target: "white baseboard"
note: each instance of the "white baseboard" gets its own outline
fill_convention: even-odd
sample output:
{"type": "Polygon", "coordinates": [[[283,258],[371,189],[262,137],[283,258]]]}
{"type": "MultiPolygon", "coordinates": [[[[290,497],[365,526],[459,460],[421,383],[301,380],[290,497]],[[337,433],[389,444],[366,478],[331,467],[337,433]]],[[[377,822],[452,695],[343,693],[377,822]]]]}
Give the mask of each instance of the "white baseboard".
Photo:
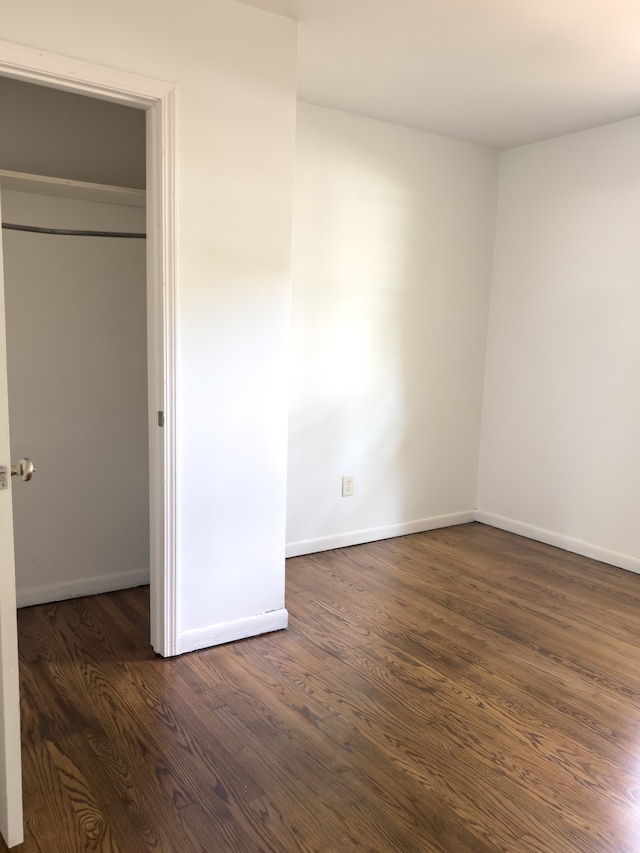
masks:
{"type": "Polygon", "coordinates": [[[18,608],[41,604],[84,596],[93,595],[150,584],[150,569],[141,570],[89,577],[31,587],[17,589],[16,594],[18,608]]]}
{"type": "Polygon", "coordinates": [[[395,524],[383,527],[360,530],[309,540],[288,543],[285,552],[287,558],[387,539],[440,528],[474,522],[476,513],[472,510],[464,512],[460,512],[395,524]]]}
{"type": "Polygon", "coordinates": [[[584,541],[528,524],[493,513],[476,510],[467,511],[396,524],[384,527],[361,530],[310,540],[288,543],[285,550],[287,558],[386,539],[475,521],[513,533],[620,568],[640,574],[640,558],[600,547],[584,541]]]}
{"type": "Polygon", "coordinates": [[[188,630],[179,634],[176,654],[181,654],[279,630],[287,628],[288,622],[288,612],[285,608],[227,622],[219,623],[199,629],[188,630]]]}
{"type": "Polygon", "coordinates": [[[640,574],[640,559],[632,556],[600,547],[587,542],[521,522],[492,513],[477,511],[475,515],[475,520],[481,523],[523,536],[583,556],[620,568],[640,574]]]}

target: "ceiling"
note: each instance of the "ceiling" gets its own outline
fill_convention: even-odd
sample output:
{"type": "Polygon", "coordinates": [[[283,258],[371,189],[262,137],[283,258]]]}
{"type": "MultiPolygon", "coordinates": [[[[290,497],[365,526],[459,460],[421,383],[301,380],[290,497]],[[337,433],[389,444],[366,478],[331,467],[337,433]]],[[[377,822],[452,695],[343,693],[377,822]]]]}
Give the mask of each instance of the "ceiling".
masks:
{"type": "Polygon", "coordinates": [[[298,99],[434,133],[503,149],[640,115],[640,0],[239,0],[250,5],[299,20],[298,99]]]}

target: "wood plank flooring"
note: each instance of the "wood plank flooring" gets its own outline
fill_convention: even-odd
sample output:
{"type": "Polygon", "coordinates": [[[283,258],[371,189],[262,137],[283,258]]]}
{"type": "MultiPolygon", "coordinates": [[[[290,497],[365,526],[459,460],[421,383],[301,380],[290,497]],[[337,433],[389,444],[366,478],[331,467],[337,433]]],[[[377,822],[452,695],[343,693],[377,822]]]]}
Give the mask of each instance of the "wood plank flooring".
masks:
{"type": "Polygon", "coordinates": [[[26,840],[19,853],[147,853],[253,853],[259,851],[282,853],[629,853],[640,850],[640,577],[478,524],[473,524],[289,560],[287,574],[289,630],[169,660],[157,659],[148,645],[148,590],[143,588],[19,611],[26,840]]]}

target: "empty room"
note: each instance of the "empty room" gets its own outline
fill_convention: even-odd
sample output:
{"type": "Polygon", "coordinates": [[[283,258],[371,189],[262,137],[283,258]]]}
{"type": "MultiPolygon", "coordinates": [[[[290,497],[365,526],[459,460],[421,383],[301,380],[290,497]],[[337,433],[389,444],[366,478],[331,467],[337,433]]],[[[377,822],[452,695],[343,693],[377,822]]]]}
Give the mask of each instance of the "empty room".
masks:
{"type": "Polygon", "coordinates": [[[344,0],[224,0],[100,5],[34,2],[3,8],[0,48],[0,194],[3,264],[0,323],[0,699],[0,827],[6,848],[26,851],[217,851],[483,853],[628,853],[640,849],[638,744],[640,559],[639,393],[640,62],[636,45],[640,12],[626,3],[575,5],[344,0]]]}

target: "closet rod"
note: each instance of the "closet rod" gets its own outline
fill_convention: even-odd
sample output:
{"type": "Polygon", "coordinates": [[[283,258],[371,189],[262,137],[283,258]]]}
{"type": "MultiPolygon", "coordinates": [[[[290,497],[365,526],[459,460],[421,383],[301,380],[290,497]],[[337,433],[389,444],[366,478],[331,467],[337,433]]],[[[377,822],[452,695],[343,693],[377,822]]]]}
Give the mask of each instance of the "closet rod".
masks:
{"type": "Polygon", "coordinates": [[[13,223],[3,222],[1,227],[4,229],[57,235],[76,236],[113,237],[140,239],[146,239],[146,233],[106,231],[48,228],[33,226],[21,225],[13,223]]]}

